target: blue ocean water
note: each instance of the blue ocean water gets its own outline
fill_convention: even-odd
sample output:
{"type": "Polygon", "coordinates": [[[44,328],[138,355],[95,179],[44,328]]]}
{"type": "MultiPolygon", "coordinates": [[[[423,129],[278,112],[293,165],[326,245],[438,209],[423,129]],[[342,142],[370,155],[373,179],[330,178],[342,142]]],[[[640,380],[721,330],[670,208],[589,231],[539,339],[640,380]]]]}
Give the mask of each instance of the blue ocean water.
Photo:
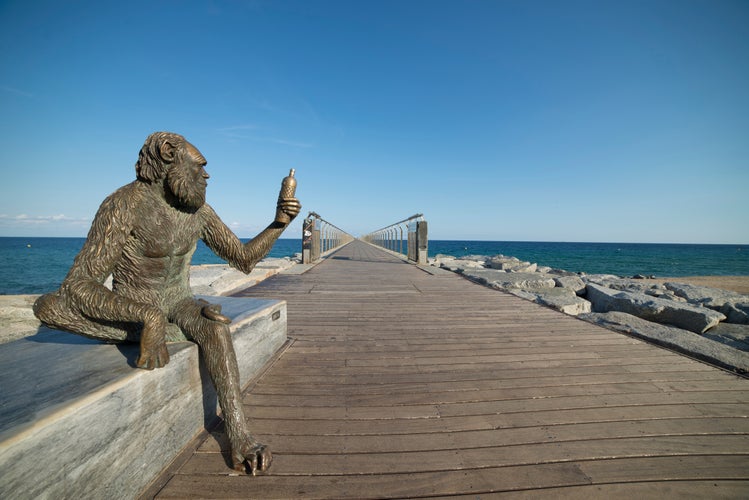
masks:
{"type": "MultiPolygon", "coordinates": [[[[429,255],[444,254],[456,256],[502,254],[548,266],[575,272],[602,273],[629,276],[638,274],[668,277],[707,275],[749,275],[749,245],[658,244],[474,241],[430,240],[429,255]]],[[[48,292],[58,288],[83,243],[85,238],[46,238],[0,237],[0,294],[31,294],[48,292]]],[[[269,254],[273,257],[292,256],[301,251],[301,239],[279,239],[269,254]]],[[[193,264],[224,263],[200,241],[193,259],[193,264]]]]}
{"type": "Polygon", "coordinates": [[[615,243],[532,242],[455,241],[429,240],[429,256],[432,257],[439,253],[456,256],[503,254],[542,265],[574,272],[584,272],[590,274],[612,274],[621,276],[652,275],[663,277],[749,275],[749,245],[681,244],[615,243]]]}

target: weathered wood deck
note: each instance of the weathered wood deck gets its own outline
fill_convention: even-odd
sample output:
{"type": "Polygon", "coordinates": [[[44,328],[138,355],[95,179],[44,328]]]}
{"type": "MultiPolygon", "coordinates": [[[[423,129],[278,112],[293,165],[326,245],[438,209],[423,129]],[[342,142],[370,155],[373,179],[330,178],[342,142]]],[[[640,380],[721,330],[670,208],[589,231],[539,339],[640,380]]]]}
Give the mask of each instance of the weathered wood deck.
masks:
{"type": "Polygon", "coordinates": [[[584,322],[502,292],[491,290],[449,273],[433,275],[362,242],[353,242],[305,274],[277,276],[241,294],[288,300],[290,346],[246,394],[246,410],[257,438],[273,447],[274,463],[267,476],[233,475],[221,452],[222,434],[215,432],[174,472],[157,498],[335,498],[456,496],[526,498],[650,498],[686,496],[709,498],[749,498],[749,381],[688,358],[584,322]]]}

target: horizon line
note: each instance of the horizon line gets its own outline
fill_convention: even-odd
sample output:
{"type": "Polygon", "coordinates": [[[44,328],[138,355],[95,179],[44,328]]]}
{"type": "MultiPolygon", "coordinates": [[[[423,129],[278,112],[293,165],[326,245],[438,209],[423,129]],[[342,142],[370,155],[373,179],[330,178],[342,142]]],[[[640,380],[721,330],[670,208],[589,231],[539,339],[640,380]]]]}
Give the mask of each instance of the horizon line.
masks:
{"type": "MultiPolygon", "coordinates": [[[[582,240],[578,241],[570,240],[505,240],[499,239],[495,240],[483,239],[454,239],[430,238],[428,241],[472,242],[489,243],[554,243],[577,244],[630,244],[653,245],[717,245],[724,246],[749,246],[749,243],[721,242],[691,242],[665,241],[604,241],[582,240]]],[[[86,239],[88,236],[26,236],[0,235],[0,238],[59,238],[86,239]]],[[[296,240],[301,240],[301,236],[297,237],[282,237],[277,239],[296,240]]],[[[248,236],[236,236],[241,239],[251,239],[258,235],[248,236]]],[[[354,238],[360,239],[359,235],[354,238]]]]}

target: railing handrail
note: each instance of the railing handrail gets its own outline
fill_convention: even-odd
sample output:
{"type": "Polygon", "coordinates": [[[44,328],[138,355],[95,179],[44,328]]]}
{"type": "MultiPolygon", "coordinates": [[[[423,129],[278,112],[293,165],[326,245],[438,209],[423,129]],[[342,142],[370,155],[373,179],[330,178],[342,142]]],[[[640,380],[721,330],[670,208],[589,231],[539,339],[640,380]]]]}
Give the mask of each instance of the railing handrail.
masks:
{"type": "Polygon", "coordinates": [[[413,220],[411,219],[416,219],[421,218],[423,221],[423,214],[419,213],[411,216],[398,222],[391,224],[388,225],[380,229],[371,232],[366,235],[367,236],[389,228],[393,226],[396,226],[407,222],[413,220]]]}
{"type": "Polygon", "coordinates": [[[326,220],[316,212],[310,211],[303,224],[302,253],[302,263],[311,263],[317,261],[321,256],[338,248],[352,241],[355,238],[347,232],[337,226],[326,220]],[[329,228],[333,228],[332,232],[329,228]]]}
{"type": "Polygon", "coordinates": [[[360,239],[394,252],[403,254],[403,226],[406,225],[407,233],[407,251],[405,254],[407,258],[420,264],[426,264],[428,256],[428,247],[427,224],[423,214],[419,213],[397,222],[367,234],[360,239]],[[400,231],[400,237],[398,237],[397,231],[400,231]]]}

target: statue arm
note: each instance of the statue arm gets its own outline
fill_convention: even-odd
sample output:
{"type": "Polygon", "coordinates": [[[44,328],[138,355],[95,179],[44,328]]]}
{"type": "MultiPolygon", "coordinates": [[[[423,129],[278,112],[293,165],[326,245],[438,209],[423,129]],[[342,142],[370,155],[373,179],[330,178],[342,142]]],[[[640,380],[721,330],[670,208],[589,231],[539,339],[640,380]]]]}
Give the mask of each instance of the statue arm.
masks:
{"type": "Polygon", "coordinates": [[[238,237],[226,226],[211,207],[204,205],[205,217],[204,232],[202,238],[206,245],[220,257],[244,273],[250,273],[257,263],[269,253],[273,245],[288,225],[280,222],[275,221],[268,225],[265,229],[246,244],[242,244],[238,237]]]}

